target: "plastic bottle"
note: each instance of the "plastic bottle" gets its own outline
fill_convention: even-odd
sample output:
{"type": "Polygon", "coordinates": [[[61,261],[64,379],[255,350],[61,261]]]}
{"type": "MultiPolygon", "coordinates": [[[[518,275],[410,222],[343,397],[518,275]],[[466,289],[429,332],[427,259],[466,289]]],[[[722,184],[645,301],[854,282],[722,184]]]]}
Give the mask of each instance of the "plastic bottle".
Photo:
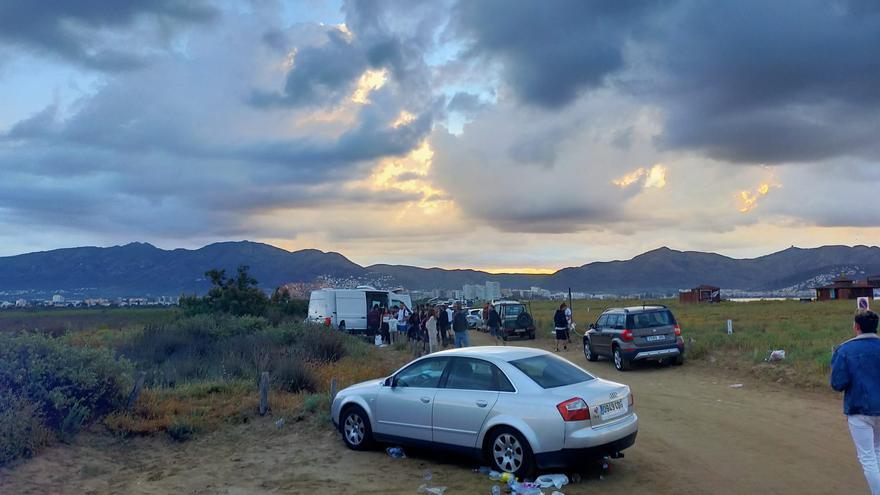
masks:
{"type": "Polygon", "coordinates": [[[502,476],[502,473],[493,470],[489,472],[489,477],[491,480],[496,481],[501,480],[502,476]]]}
{"type": "Polygon", "coordinates": [[[501,495],[501,490],[499,486],[500,485],[493,485],[491,490],[491,494],[494,495],[501,495]]]}

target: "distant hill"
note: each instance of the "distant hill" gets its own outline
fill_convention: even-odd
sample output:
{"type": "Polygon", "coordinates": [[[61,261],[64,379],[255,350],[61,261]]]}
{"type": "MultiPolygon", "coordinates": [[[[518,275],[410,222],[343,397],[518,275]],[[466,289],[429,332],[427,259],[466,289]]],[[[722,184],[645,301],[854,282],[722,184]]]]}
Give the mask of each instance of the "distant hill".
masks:
{"type": "Polygon", "coordinates": [[[177,295],[184,293],[204,293],[210,285],[203,275],[206,270],[218,267],[232,273],[239,264],[249,265],[255,278],[268,290],[290,282],[311,282],[320,277],[339,284],[363,283],[386,287],[403,286],[411,289],[458,288],[465,284],[481,284],[488,280],[497,281],[505,288],[526,288],[537,286],[552,290],[572,289],[578,291],[620,293],[686,288],[705,283],[728,289],[756,290],[805,289],[815,282],[845,272],[861,276],[880,273],[880,248],[861,246],[828,246],[810,249],[792,248],[754,259],[736,259],[712,253],[673,250],[665,247],[650,251],[625,261],[598,262],[560,270],[551,275],[491,274],[475,270],[453,270],[382,264],[363,267],[337,253],[315,250],[287,251],[267,244],[243,241],[215,243],[195,250],[180,249],[164,250],[145,243],[133,243],[122,246],[69,248],[0,258],[0,287],[0,300],[16,293],[46,294],[64,290],[86,296],[177,295]]]}

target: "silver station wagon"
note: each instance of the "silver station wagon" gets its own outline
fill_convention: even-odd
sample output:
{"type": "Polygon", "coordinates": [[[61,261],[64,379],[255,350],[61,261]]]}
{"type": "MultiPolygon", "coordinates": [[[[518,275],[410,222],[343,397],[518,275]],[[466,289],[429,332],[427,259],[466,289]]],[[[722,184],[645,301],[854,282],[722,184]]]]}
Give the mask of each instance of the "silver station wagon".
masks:
{"type": "Polygon", "coordinates": [[[606,455],[621,457],[620,452],[634,444],[638,428],[638,419],[633,408],[633,396],[628,386],[598,378],[563,358],[542,350],[523,347],[500,347],[488,346],[449,350],[428,355],[411,362],[389,377],[360,383],[339,391],[333,402],[330,415],[350,449],[365,450],[379,442],[447,449],[470,457],[487,460],[494,469],[529,477],[537,471],[569,466],[606,455]]]}

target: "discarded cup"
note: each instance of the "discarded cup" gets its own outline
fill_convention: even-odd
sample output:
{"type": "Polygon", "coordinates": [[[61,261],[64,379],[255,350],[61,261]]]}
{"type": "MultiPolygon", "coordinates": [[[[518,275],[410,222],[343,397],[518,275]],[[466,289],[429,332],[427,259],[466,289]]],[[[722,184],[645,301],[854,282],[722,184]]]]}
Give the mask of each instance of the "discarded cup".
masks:
{"type": "Polygon", "coordinates": [[[394,458],[406,458],[403,448],[399,447],[389,447],[386,449],[386,453],[390,456],[394,458]]]}

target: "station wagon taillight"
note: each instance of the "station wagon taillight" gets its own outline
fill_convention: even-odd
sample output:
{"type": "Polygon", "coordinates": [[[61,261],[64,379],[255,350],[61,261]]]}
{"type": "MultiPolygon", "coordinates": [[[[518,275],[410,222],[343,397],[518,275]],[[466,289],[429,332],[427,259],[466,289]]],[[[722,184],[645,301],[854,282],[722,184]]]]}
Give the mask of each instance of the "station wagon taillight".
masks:
{"type": "Polygon", "coordinates": [[[557,405],[558,410],[562,416],[564,421],[582,421],[590,419],[589,409],[585,401],[580,398],[572,398],[557,405]]]}
{"type": "Polygon", "coordinates": [[[680,336],[681,334],[681,329],[679,325],[675,323],[674,328],[674,332],[676,336],[680,336]]]}
{"type": "Polygon", "coordinates": [[[625,329],[622,331],[621,338],[622,340],[628,342],[633,341],[633,335],[630,329],[625,329]]]}

